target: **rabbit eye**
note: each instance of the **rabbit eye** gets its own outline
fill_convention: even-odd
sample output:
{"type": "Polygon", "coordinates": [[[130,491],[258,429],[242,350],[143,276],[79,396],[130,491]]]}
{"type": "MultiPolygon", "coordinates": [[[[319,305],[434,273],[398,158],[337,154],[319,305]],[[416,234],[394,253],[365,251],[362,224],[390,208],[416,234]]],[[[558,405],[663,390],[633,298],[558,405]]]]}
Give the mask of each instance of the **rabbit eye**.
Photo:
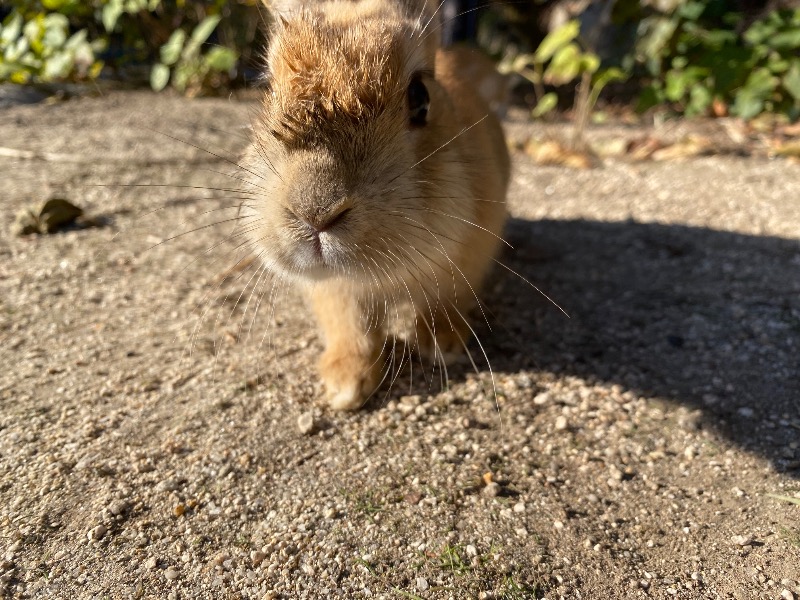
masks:
{"type": "Polygon", "coordinates": [[[427,121],[427,117],[430,101],[429,92],[419,76],[415,76],[411,81],[408,87],[407,93],[409,109],[410,114],[409,118],[411,126],[424,126],[427,121]]]}

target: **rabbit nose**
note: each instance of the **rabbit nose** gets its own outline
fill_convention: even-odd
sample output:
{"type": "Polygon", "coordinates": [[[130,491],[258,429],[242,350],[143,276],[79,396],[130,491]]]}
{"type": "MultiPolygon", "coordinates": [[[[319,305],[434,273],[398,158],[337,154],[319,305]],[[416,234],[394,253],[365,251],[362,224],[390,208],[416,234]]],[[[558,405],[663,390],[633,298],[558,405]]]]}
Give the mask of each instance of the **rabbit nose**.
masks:
{"type": "Polygon", "coordinates": [[[309,215],[301,217],[302,221],[317,235],[332,228],[343,221],[352,208],[346,205],[340,205],[332,210],[326,211],[319,211],[309,215]]]}

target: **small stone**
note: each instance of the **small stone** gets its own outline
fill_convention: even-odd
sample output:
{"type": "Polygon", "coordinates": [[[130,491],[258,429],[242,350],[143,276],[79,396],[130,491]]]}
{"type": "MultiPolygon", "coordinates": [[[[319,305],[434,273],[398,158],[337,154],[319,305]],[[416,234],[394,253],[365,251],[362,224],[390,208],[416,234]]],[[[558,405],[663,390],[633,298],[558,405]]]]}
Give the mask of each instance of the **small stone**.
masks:
{"type": "Polygon", "coordinates": [[[563,530],[564,526],[564,523],[560,521],[555,521],[553,524],[554,528],[559,531],[563,530]]]}
{"type": "Polygon", "coordinates": [[[420,577],[416,578],[416,586],[418,590],[422,591],[426,591],[429,587],[429,585],[427,581],[424,577],[420,577]]]}
{"type": "Polygon", "coordinates": [[[176,580],[179,576],[179,572],[174,568],[170,567],[164,572],[164,576],[167,580],[172,581],[176,580]]]}
{"type": "Polygon", "coordinates": [[[158,559],[155,557],[151,557],[145,562],[145,567],[151,570],[157,568],[158,564],[158,559]]]}
{"type": "Polygon", "coordinates": [[[475,546],[470,544],[471,545],[467,545],[465,550],[468,557],[473,557],[477,556],[478,552],[476,547],[475,546]]]}
{"type": "Polygon", "coordinates": [[[88,532],[87,536],[90,541],[99,541],[104,537],[107,532],[107,528],[102,524],[98,525],[88,532]]]}
{"type": "Polygon", "coordinates": [[[315,423],[313,415],[311,412],[305,412],[298,417],[297,421],[297,425],[299,430],[301,434],[307,435],[313,432],[315,427],[315,423]]]}
{"type": "Polygon", "coordinates": [[[566,416],[561,415],[556,418],[555,425],[555,431],[562,431],[566,430],[569,426],[566,416]]]}
{"type": "Polygon", "coordinates": [[[173,514],[175,517],[179,517],[183,515],[185,513],[186,507],[183,503],[178,503],[173,509],[173,514]]]}
{"type": "Polygon", "coordinates": [[[513,508],[514,512],[519,513],[521,513],[525,511],[525,506],[524,502],[519,501],[521,502],[516,503],[513,508]]]}
{"type": "Polygon", "coordinates": [[[754,416],[754,411],[752,408],[748,407],[740,407],[737,411],[737,413],[741,416],[746,418],[750,418],[754,416]]]}
{"type": "Polygon", "coordinates": [[[540,406],[547,404],[551,398],[550,394],[547,392],[541,392],[534,397],[533,402],[535,405],[540,406]]]}
{"type": "Polygon", "coordinates": [[[251,560],[254,566],[259,566],[263,561],[266,557],[265,553],[261,551],[251,551],[250,556],[251,560]]]}
{"type": "Polygon", "coordinates": [[[747,546],[752,544],[754,540],[752,536],[748,535],[736,535],[732,536],[731,540],[735,545],[742,546],[747,546]]]}
{"type": "Polygon", "coordinates": [[[483,490],[483,494],[489,497],[495,497],[499,495],[500,491],[500,485],[495,482],[490,482],[485,486],[483,490]]]}
{"type": "Polygon", "coordinates": [[[114,516],[118,516],[124,513],[128,510],[129,506],[128,502],[124,500],[117,500],[110,503],[108,507],[109,512],[114,516]]]}
{"type": "Polygon", "coordinates": [[[796,600],[796,596],[795,595],[791,590],[784,588],[781,592],[780,596],[781,600],[796,600]]]}

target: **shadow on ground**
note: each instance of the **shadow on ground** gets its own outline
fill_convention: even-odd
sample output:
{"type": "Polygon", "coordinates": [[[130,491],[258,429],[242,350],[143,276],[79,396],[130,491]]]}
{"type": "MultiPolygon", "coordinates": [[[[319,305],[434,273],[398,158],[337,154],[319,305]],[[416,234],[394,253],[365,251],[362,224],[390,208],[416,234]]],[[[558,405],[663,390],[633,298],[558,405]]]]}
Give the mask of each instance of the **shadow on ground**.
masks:
{"type": "MultiPolygon", "coordinates": [[[[697,227],[620,222],[512,220],[506,236],[516,249],[502,257],[505,263],[541,288],[570,314],[569,319],[519,279],[509,274],[499,275],[485,297],[497,326],[480,326],[478,331],[495,372],[546,371],[614,384],[701,411],[698,426],[715,428],[744,449],[766,456],[778,470],[800,477],[798,451],[787,451],[788,443],[800,439],[800,245],[796,240],[746,235],[697,227]]],[[[473,342],[473,356],[481,353],[473,342]]]]}

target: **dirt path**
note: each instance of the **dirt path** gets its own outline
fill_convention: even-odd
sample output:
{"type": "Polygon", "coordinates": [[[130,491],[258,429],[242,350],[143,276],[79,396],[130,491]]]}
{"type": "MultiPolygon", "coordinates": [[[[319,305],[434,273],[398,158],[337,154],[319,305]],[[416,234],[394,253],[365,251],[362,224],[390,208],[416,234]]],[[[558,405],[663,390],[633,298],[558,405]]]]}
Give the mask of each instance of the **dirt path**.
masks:
{"type": "MultiPolygon", "coordinates": [[[[800,507],[774,496],[800,497],[800,167],[787,161],[721,156],[657,163],[612,162],[589,171],[537,166],[517,153],[508,237],[516,249],[502,259],[568,310],[569,320],[514,275],[499,272],[486,293],[490,326],[477,324],[479,338],[492,365],[497,396],[478,343],[470,346],[481,371],[476,375],[466,361],[449,372],[449,389],[440,391],[440,374],[404,373],[392,388],[359,414],[333,414],[322,408],[313,366],[320,342],[294,294],[234,265],[242,258],[231,234],[237,199],[229,161],[243,148],[250,105],[218,100],[190,101],[144,94],[118,94],[103,98],[0,110],[0,147],[34,152],[33,158],[0,155],[0,593],[16,598],[729,598],[800,599],[800,507]],[[101,221],[102,226],[25,239],[8,234],[17,210],[51,196],[67,198],[101,221]],[[301,434],[297,417],[311,412],[314,431],[301,434]]],[[[511,137],[537,132],[537,126],[510,123],[511,137]]],[[[592,134],[637,136],[641,131],[629,129],[592,134]]]]}

